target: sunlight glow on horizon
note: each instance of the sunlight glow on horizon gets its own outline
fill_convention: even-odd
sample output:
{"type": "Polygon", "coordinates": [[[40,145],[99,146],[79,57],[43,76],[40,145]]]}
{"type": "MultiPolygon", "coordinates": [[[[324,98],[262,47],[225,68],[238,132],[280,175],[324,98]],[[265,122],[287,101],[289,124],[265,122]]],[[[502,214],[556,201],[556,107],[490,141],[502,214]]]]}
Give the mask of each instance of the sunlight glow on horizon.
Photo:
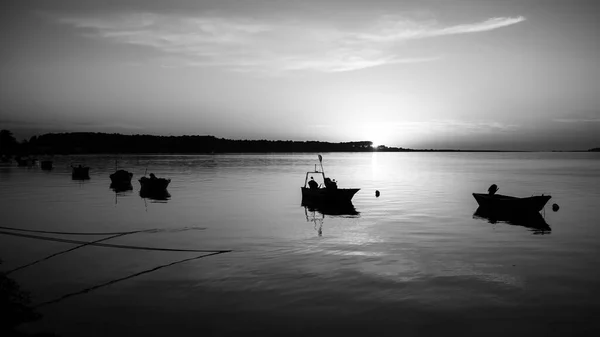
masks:
{"type": "Polygon", "coordinates": [[[260,0],[172,0],[168,4],[157,0],[126,0],[102,2],[64,0],[59,3],[47,1],[9,2],[7,11],[0,11],[0,40],[6,53],[0,53],[0,76],[10,81],[0,87],[0,125],[23,138],[50,132],[98,132],[161,135],[212,135],[219,138],[340,142],[371,141],[376,145],[409,148],[515,149],[586,149],[600,146],[600,63],[597,39],[597,7],[588,0],[574,0],[568,3],[540,0],[499,2],[494,0],[396,1],[307,0],[300,2],[260,0]]]}

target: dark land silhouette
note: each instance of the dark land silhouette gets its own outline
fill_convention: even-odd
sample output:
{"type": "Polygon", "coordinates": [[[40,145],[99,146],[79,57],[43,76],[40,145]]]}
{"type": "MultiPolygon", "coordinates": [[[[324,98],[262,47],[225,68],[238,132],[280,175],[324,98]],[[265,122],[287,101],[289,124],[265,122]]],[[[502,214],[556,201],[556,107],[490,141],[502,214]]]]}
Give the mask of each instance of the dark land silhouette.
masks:
{"type": "MultiPolygon", "coordinates": [[[[10,156],[44,154],[90,154],[113,153],[242,153],[297,152],[461,152],[508,152],[500,150],[471,150],[449,149],[414,149],[381,145],[374,147],[372,141],[356,141],[335,143],[318,141],[264,140],[235,140],[206,135],[161,136],[153,135],[126,135],[114,133],[77,132],[65,133],[49,133],[32,137],[28,140],[17,141],[10,130],[0,130],[0,156],[4,162],[10,156]]],[[[587,151],[600,151],[600,148],[594,148],[587,151]]],[[[521,151],[507,151],[511,152],[523,152],[521,151]]]]}
{"type": "MultiPolygon", "coordinates": [[[[337,143],[310,141],[235,140],[219,138],[212,136],[166,136],[144,135],[130,135],[99,133],[75,132],[73,133],[52,133],[32,137],[28,140],[20,143],[13,140],[7,141],[6,151],[3,140],[1,150],[3,155],[34,154],[83,154],[114,153],[238,153],[281,152],[366,152],[373,151],[372,142],[364,141],[337,143]]],[[[6,137],[11,132],[7,131],[6,137]]]]}

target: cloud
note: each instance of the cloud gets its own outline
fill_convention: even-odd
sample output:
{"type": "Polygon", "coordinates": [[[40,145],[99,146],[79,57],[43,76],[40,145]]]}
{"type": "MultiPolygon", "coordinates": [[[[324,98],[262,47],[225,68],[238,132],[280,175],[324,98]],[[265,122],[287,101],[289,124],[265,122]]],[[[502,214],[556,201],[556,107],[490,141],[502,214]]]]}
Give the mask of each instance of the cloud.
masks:
{"type": "Polygon", "coordinates": [[[560,118],[556,119],[553,119],[553,121],[561,123],[600,123],[600,118],[560,118]]]}
{"type": "Polygon", "coordinates": [[[306,70],[325,72],[344,72],[391,64],[426,62],[437,60],[439,56],[407,57],[400,56],[397,47],[413,40],[460,34],[478,33],[506,27],[524,21],[524,17],[493,18],[477,23],[444,26],[434,21],[417,21],[399,17],[386,16],[364,25],[360,29],[340,28],[331,23],[319,22],[306,22],[284,19],[259,19],[236,16],[222,16],[205,14],[194,16],[171,15],[148,13],[131,13],[99,16],[74,16],[57,18],[59,22],[82,30],[89,36],[101,38],[122,44],[149,47],[165,54],[165,66],[217,66],[236,71],[260,71],[283,72],[306,70]]]}
{"type": "Polygon", "coordinates": [[[509,26],[526,20],[523,16],[513,18],[492,18],[482,22],[469,24],[463,24],[445,27],[440,27],[435,21],[427,22],[419,22],[403,20],[398,18],[386,18],[380,21],[375,30],[369,33],[357,34],[356,39],[381,42],[395,42],[437,37],[451,35],[474,33],[489,31],[509,26]]]}
{"type": "Polygon", "coordinates": [[[395,124],[395,128],[406,131],[419,131],[440,132],[459,133],[464,134],[466,133],[471,134],[480,133],[484,134],[491,133],[507,133],[517,131],[520,126],[513,124],[509,124],[493,121],[471,121],[471,122],[456,120],[429,120],[431,121],[413,122],[404,122],[395,124]]]}

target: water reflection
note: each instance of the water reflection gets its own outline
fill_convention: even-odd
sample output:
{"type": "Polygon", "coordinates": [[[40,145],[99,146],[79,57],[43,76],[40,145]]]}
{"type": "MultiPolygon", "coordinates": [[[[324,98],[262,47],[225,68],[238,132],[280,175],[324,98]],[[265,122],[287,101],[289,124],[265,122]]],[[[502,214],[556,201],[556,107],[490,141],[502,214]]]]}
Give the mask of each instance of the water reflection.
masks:
{"type": "Polygon", "coordinates": [[[144,199],[148,199],[159,202],[165,202],[170,199],[171,195],[170,194],[167,190],[150,190],[142,188],[139,193],[140,197],[144,199]]]}
{"type": "Polygon", "coordinates": [[[358,217],[360,213],[356,210],[351,202],[342,204],[315,204],[307,203],[304,199],[301,205],[305,210],[305,214],[307,222],[314,222],[314,227],[318,234],[318,236],[322,236],[323,232],[323,223],[326,215],[333,217],[348,217],[353,218],[358,217]]]}
{"type": "Polygon", "coordinates": [[[352,202],[340,203],[336,204],[324,203],[313,203],[303,199],[301,205],[307,209],[312,212],[317,211],[324,215],[341,216],[348,216],[352,217],[356,216],[360,214],[355,208],[352,202]]]}
{"type": "Polygon", "coordinates": [[[110,189],[117,193],[120,193],[133,190],[133,187],[131,183],[130,182],[128,183],[111,183],[110,185],[110,189]]]}
{"type": "Polygon", "coordinates": [[[479,207],[473,215],[473,218],[478,219],[486,220],[490,223],[494,224],[499,223],[506,223],[512,225],[520,226],[528,228],[532,230],[534,234],[550,234],[551,228],[539,212],[534,212],[511,214],[507,214],[496,212],[492,212],[479,207]]]}

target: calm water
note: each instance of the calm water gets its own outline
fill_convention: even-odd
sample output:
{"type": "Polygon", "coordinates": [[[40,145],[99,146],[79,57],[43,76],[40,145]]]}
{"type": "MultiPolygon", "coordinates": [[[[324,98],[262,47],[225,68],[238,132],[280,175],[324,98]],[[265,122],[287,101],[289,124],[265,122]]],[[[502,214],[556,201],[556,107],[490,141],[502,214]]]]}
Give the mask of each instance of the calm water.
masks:
{"type": "MultiPolygon", "coordinates": [[[[600,311],[600,226],[600,153],[372,153],[364,154],[324,154],[325,173],[338,180],[340,188],[361,187],[353,200],[358,215],[328,215],[302,208],[300,188],[306,173],[317,162],[315,154],[168,156],[120,156],[119,166],[134,172],[134,190],[117,194],[109,188],[109,174],[114,172],[115,156],[55,157],[55,170],[0,166],[0,221],[4,227],[63,232],[121,232],[152,229],[159,230],[120,236],[103,242],[120,245],[188,249],[229,250],[233,252],[167,265],[207,253],[132,250],[90,246],[67,252],[9,274],[32,294],[33,304],[51,303],[38,307],[44,319],[22,327],[27,332],[50,331],[62,336],[171,335],[181,336],[258,334],[279,336],[294,335],[473,335],[590,335],[600,327],[594,314],[600,311]],[[490,184],[497,183],[502,194],[525,196],[544,193],[553,196],[543,213],[550,228],[532,228],[533,224],[493,223],[473,215],[478,206],[470,193],[485,192],[490,184]],[[159,201],[140,198],[138,179],[147,171],[171,179],[169,200],[159,201]],[[69,164],[75,162],[91,166],[90,181],[71,181],[69,164]],[[560,206],[558,213],[551,210],[553,202],[560,206]]],[[[77,245],[1,234],[0,243],[1,270],[8,271],[77,245]]],[[[83,241],[99,240],[108,236],[25,233],[31,235],[83,241]]]]}

